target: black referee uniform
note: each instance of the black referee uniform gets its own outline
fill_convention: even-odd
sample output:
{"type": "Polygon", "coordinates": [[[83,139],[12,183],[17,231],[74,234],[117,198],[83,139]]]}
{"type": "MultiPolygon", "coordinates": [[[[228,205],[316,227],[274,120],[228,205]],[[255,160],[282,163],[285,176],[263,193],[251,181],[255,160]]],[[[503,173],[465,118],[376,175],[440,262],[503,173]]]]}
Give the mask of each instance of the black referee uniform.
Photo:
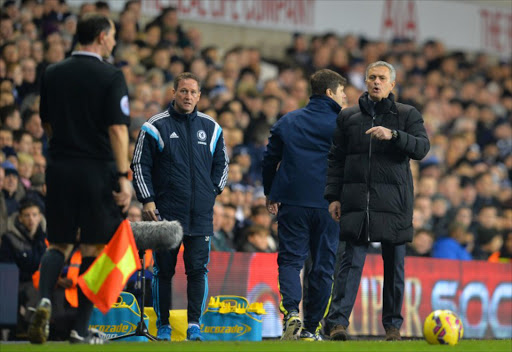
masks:
{"type": "Polygon", "coordinates": [[[69,58],[48,68],[42,78],[40,112],[43,123],[48,123],[52,130],[52,136],[50,141],[47,174],[47,208],[48,236],[50,243],[74,243],[78,228],[81,228],[80,243],[95,244],[107,243],[123,219],[120,208],[115,202],[111,192],[119,187],[116,167],[109,137],[108,128],[112,125],[130,124],[129,113],[128,90],[121,70],[103,61],[100,56],[89,52],[76,51],[69,58]]]}

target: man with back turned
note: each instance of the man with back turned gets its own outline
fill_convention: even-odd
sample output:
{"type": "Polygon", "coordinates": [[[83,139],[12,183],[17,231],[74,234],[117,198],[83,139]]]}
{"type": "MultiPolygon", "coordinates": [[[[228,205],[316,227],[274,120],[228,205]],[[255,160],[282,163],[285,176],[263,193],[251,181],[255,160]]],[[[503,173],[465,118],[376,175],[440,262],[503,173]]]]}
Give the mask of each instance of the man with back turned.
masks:
{"type": "Polygon", "coordinates": [[[324,316],[331,292],[332,278],[339,235],[339,229],[328,213],[328,203],[323,197],[327,168],[327,158],[338,114],[346,97],[344,90],[346,80],[334,71],[323,69],[314,73],[310,78],[312,95],[307,106],[289,113],[284,116],[273,126],[263,161],[263,183],[269,212],[277,214],[278,224],[279,250],[278,255],[279,287],[282,299],[280,309],[284,316],[282,340],[299,339],[313,341],[321,340],[319,322],[324,316]],[[300,273],[309,254],[312,259],[311,271],[308,276],[308,299],[304,306],[304,328],[299,316],[299,306],[302,296],[300,273]]]}
{"type": "MultiPolygon", "coordinates": [[[[131,197],[131,184],[127,177],[128,167],[128,135],[129,113],[128,91],[122,71],[103,61],[103,57],[108,57],[116,43],[114,22],[104,16],[93,14],[80,19],[77,28],[77,36],[80,49],[62,62],[49,66],[42,77],[40,111],[42,121],[51,137],[47,173],[47,214],[49,247],[41,261],[40,290],[41,300],[28,330],[30,343],[44,343],[48,337],[51,312],[51,294],[67,257],[71,252],[79,230],[82,255],[80,274],[85,272],[112,236],[123,219],[122,212],[127,211],[131,197]]],[[[99,344],[103,342],[97,332],[88,331],[88,324],[93,305],[79,289],[79,303],[76,320],[70,334],[70,343],[82,343],[99,344]]]]}

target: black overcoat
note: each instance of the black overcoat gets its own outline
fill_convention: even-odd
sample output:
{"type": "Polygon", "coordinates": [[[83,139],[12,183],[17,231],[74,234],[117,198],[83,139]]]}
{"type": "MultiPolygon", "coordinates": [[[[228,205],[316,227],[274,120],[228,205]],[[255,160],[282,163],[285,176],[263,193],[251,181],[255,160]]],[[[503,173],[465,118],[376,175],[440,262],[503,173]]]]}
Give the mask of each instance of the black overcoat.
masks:
{"type": "Polygon", "coordinates": [[[414,194],[412,176],[409,163],[410,159],[421,160],[428,153],[430,146],[422,117],[418,110],[411,106],[395,102],[393,94],[377,103],[372,110],[368,98],[368,93],[364,93],[359,100],[359,105],[342,110],[337,119],[337,124],[328,158],[327,182],[324,197],[331,202],[337,200],[341,203],[340,240],[357,240],[377,242],[403,243],[412,240],[413,232],[412,219],[414,194]],[[372,140],[365,132],[373,126],[382,126],[398,131],[398,139],[389,141],[372,140]]]}

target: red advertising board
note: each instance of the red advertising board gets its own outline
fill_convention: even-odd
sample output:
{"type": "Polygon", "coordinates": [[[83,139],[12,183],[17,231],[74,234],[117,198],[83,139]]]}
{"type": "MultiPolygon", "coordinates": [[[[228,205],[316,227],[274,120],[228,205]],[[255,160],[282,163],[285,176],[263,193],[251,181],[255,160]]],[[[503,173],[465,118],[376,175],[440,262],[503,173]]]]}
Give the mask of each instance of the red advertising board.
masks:
{"type": "MultiPolygon", "coordinates": [[[[512,264],[497,264],[480,261],[461,261],[408,257],[406,263],[405,293],[402,311],[404,321],[401,332],[403,336],[422,336],[423,321],[433,309],[450,309],[457,313],[463,321],[465,330],[464,336],[468,338],[512,338],[512,264]]],[[[264,253],[240,253],[212,252],[209,267],[209,296],[222,295],[240,295],[248,298],[250,302],[263,302],[267,313],[263,322],[263,337],[280,337],[282,327],[279,306],[280,297],[277,282],[277,255],[264,253]]],[[[351,335],[383,335],[384,331],[381,324],[383,272],[382,259],[377,255],[368,255],[365,266],[356,302],[350,321],[349,331],[351,335]]],[[[173,283],[173,309],[186,309],[186,278],[184,271],[183,262],[180,257],[173,283]]]]}

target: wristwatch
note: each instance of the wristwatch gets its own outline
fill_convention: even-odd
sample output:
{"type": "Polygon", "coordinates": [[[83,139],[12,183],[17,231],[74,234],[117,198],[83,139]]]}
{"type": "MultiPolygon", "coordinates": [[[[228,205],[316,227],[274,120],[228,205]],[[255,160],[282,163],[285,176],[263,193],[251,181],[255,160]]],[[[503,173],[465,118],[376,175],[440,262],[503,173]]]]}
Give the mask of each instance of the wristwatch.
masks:
{"type": "Polygon", "coordinates": [[[117,172],[117,178],[128,178],[128,172],[117,172]]]}
{"type": "Polygon", "coordinates": [[[392,130],[391,132],[392,138],[391,136],[391,140],[395,140],[398,139],[399,135],[398,136],[398,131],[396,130],[392,130]]]}

